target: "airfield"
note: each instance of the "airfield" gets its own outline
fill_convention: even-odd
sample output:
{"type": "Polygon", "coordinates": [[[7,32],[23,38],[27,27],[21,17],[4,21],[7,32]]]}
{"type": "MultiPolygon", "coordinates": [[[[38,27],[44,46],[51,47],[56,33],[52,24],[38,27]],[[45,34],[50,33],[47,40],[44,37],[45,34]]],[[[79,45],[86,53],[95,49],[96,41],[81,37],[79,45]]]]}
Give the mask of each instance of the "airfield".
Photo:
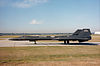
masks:
{"type": "Polygon", "coordinates": [[[7,40],[10,38],[17,37],[19,36],[1,36],[0,39],[0,66],[100,66],[100,35],[92,35],[92,40],[85,42],[81,43],[75,42],[70,41],[70,44],[64,44],[63,41],[37,41],[37,44],[34,44],[34,42],[24,41],[13,41],[7,40]]]}

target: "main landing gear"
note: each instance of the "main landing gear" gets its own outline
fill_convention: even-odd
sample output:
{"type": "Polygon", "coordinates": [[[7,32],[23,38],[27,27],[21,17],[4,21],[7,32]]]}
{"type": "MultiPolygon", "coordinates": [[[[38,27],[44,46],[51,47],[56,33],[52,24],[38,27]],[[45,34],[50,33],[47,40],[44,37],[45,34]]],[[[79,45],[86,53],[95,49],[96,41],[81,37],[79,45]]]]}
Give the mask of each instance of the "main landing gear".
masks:
{"type": "Polygon", "coordinates": [[[34,43],[35,44],[37,44],[35,40],[34,43]]]}
{"type": "MultiPolygon", "coordinates": [[[[66,40],[64,40],[64,44],[66,44],[66,40]]],[[[67,40],[67,44],[69,44],[69,40],[67,40]]]]}

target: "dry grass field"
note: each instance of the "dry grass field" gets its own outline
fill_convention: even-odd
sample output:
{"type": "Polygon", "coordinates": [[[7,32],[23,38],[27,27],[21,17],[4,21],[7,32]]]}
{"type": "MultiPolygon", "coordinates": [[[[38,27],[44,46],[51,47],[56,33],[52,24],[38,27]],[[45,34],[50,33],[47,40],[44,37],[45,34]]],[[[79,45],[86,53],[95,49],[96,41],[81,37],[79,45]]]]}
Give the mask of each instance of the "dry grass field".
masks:
{"type": "Polygon", "coordinates": [[[2,35],[4,36],[0,36],[0,38],[13,38],[21,36],[19,35],[2,35]]]}
{"type": "Polygon", "coordinates": [[[57,46],[59,47],[53,46],[50,47],[46,46],[44,47],[1,47],[0,50],[0,66],[100,66],[100,46],[67,46],[63,47],[57,46]]]}

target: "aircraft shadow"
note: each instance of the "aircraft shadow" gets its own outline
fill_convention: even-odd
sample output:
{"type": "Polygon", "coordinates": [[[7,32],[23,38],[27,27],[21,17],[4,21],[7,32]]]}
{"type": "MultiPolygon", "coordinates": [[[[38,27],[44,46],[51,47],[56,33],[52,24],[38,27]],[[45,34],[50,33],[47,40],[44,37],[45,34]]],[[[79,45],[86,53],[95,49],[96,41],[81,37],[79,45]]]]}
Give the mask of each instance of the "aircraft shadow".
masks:
{"type": "MultiPolygon", "coordinates": [[[[69,43],[69,44],[63,44],[63,45],[98,45],[98,44],[94,44],[94,43],[69,43]]],[[[61,43],[62,44],[62,43],[61,43]]]]}
{"type": "Polygon", "coordinates": [[[41,43],[33,44],[35,43],[30,43],[26,45],[98,45],[100,44],[90,43],[71,43],[67,44],[61,43],[41,43]]]}

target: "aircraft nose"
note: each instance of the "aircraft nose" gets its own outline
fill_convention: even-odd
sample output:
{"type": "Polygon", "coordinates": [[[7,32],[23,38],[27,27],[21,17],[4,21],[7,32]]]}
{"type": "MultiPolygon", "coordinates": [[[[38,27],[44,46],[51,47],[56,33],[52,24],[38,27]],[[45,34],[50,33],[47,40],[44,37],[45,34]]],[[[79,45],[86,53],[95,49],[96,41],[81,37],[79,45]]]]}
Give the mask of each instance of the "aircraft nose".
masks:
{"type": "Polygon", "coordinates": [[[16,40],[14,39],[8,39],[11,40],[16,40]]]}
{"type": "Polygon", "coordinates": [[[12,38],[8,40],[13,40],[13,41],[18,39],[12,38]]]}

